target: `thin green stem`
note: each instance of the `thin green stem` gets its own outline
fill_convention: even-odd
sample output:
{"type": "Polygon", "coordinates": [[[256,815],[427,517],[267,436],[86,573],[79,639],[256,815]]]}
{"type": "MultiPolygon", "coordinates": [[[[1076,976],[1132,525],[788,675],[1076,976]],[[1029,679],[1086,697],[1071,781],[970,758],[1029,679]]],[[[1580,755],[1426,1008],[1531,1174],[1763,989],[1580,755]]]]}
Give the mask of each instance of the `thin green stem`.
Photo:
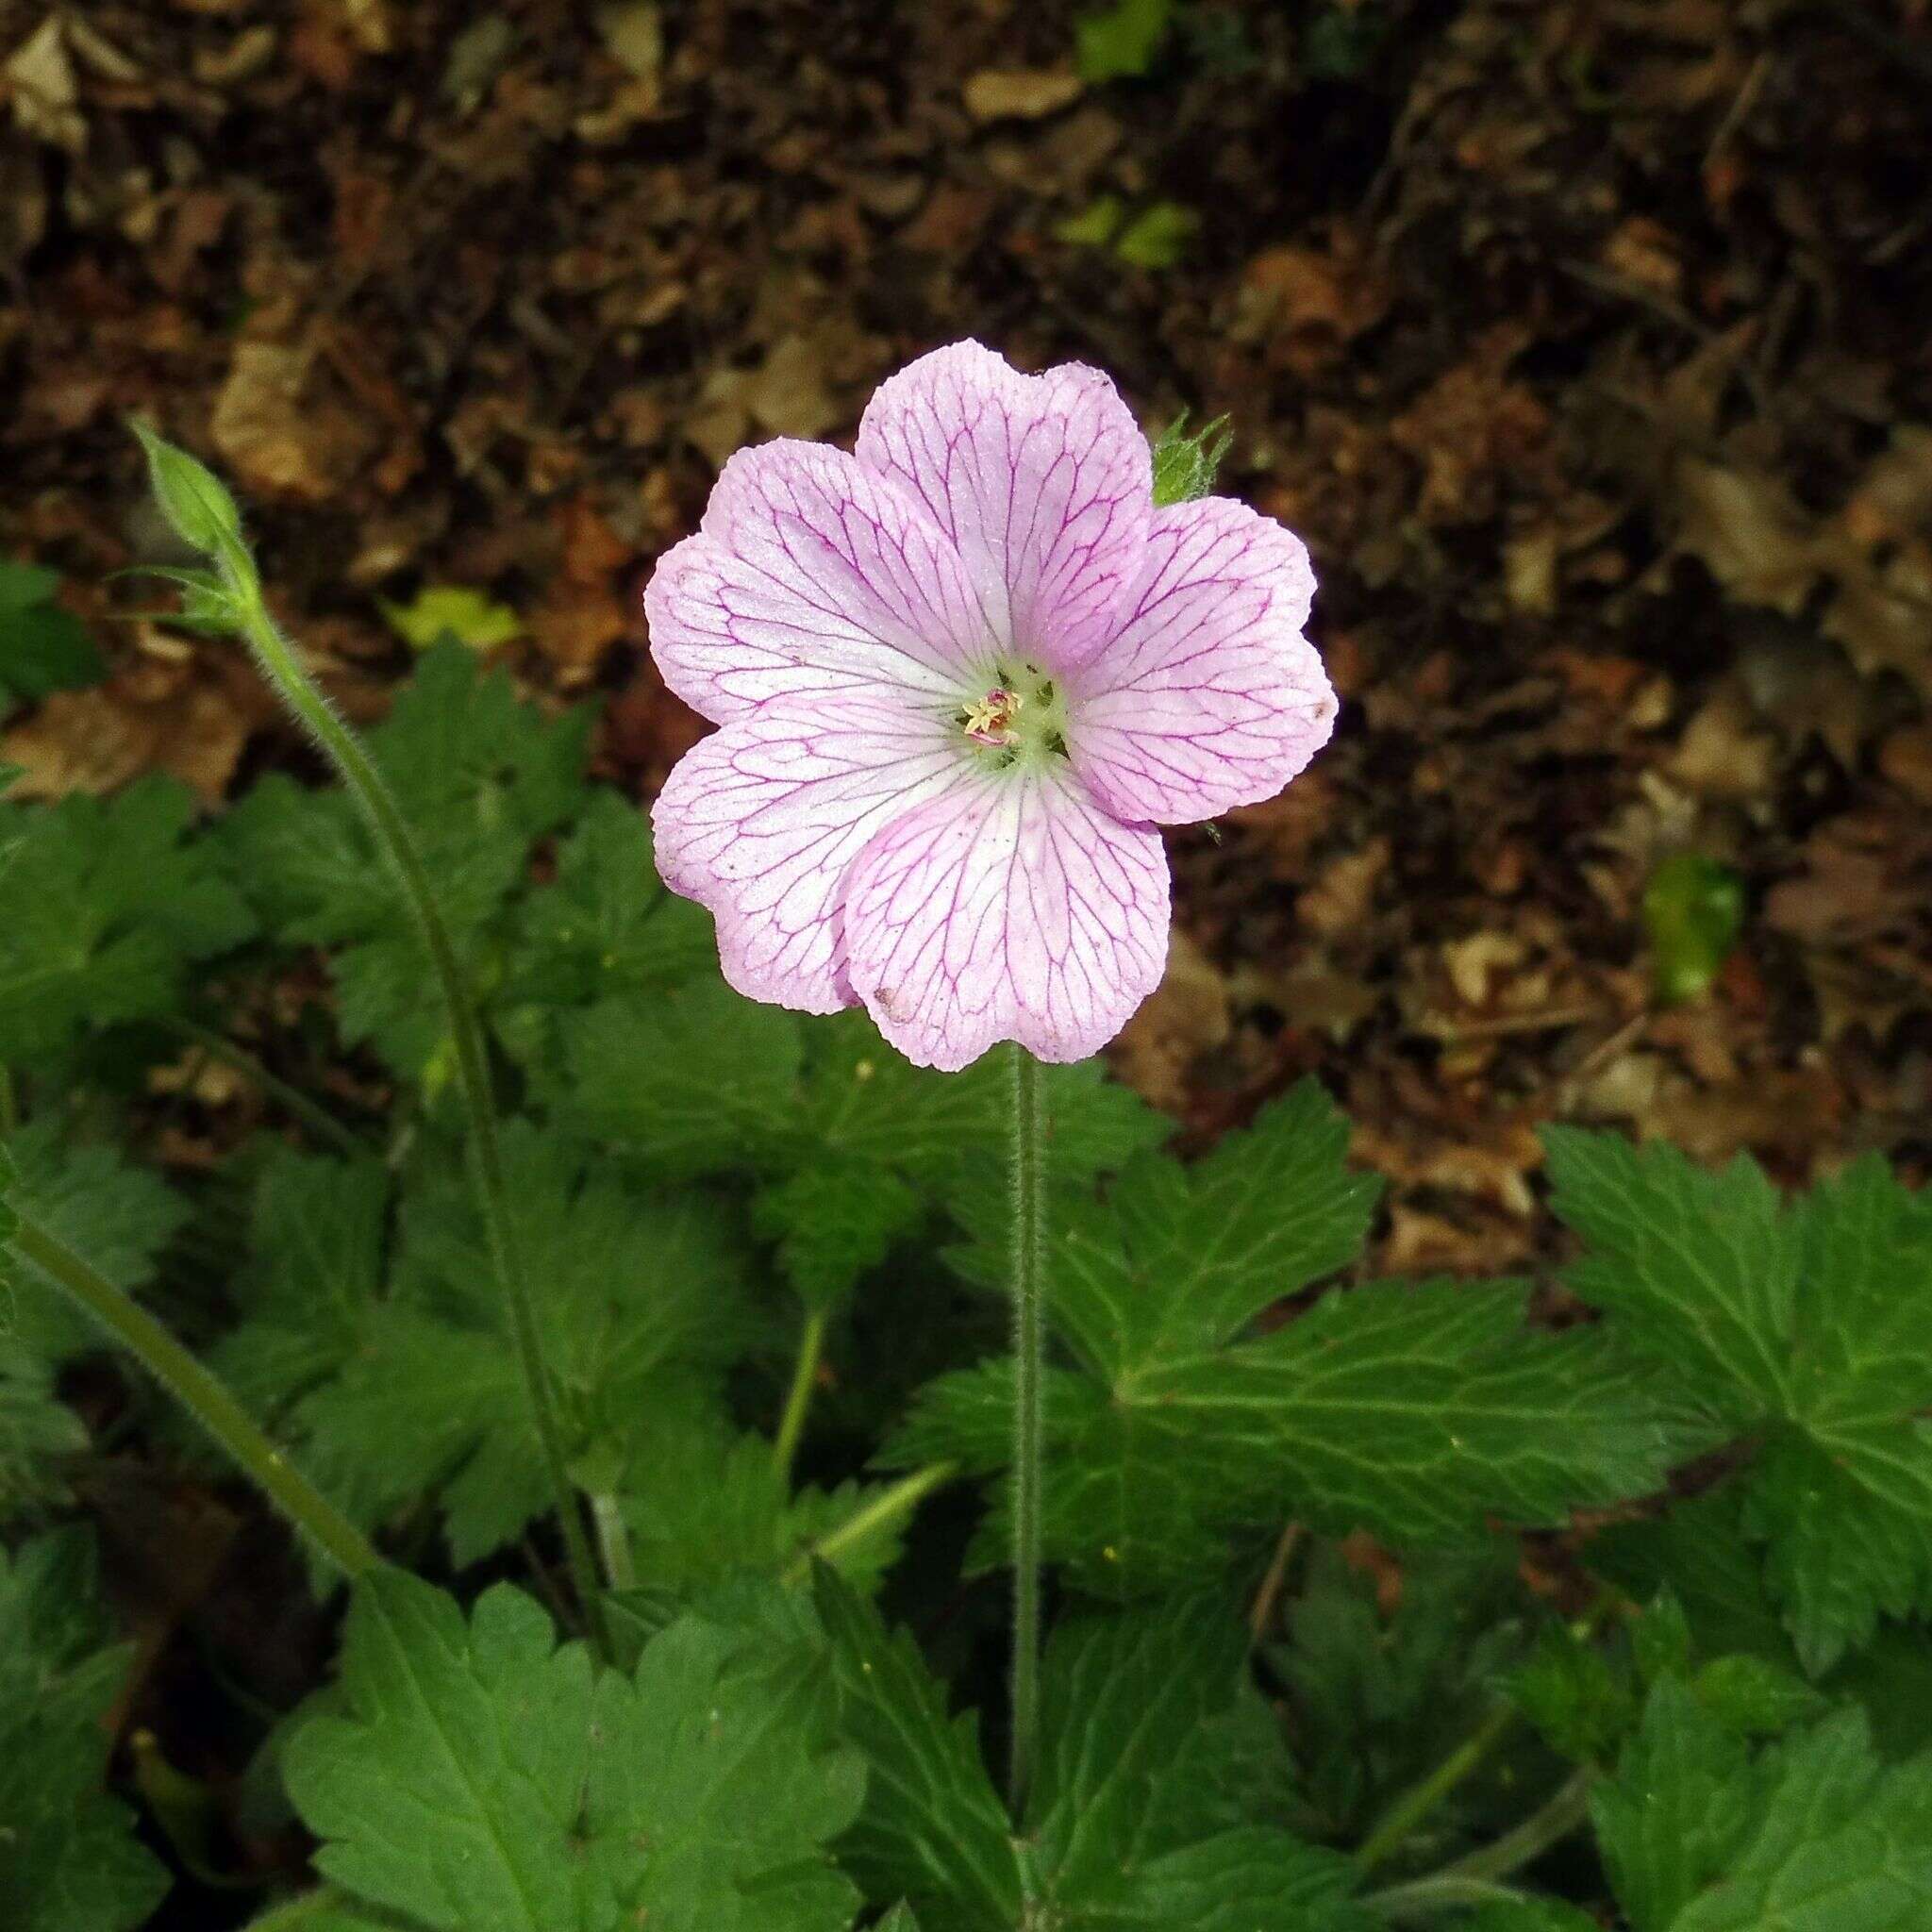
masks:
{"type": "MultiPolygon", "coordinates": [[[[1474,1774],[1519,1720],[1519,1707],[1502,1700],[1488,1713],[1473,1734],[1426,1776],[1395,1800],[1355,1852],[1356,1862],[1365,1873],[1386,1860],[1446,1797],[1474,1774]]],[[[1615,1593],[1605,1593],[1570,1625],[1571,1634],[1577,1642],[1588,1641],[1617,1607],[1615,1593]]],[[[1512,1844],[1518,1833],[1513,1833],[1445,1869],[1465,1875],[1493,1876],[1513,1867],[1510,1863],[1492,1868],[1484,1861],[1499,1848],[1512,1844]]],[[[1568,1786],[1527,1824],[1533,1824],[1562,1801],[1572,1788],[1568,1786]]],[[[1589,1771],[1577,1774],[1587,1789],[1589,1771]]]]}
{"type": "Polygon", "coordinates": [[[797,1448],[816,1388],[827,1319],[822,1310],[808,1311],[801,1334],[794,1368],[773,1451],[774,1468],[781,1485],[789,1484],[797,1448]]]}
{"type": "Polygon", "coordinates": [[[1259,1644],[1267,1632],[1302,1533],[1301,1524],[1291,1521],[1284,1526],[1251,1608],[1249,1621],[1251,1642],[1259,1644]]]}
{"type": "Polygon", "coordinates": [[[4,1065],[0,1065],[0,1141],[9,1137],[16,1131],[20,1124],[19,1108],[11,1071],[4,1065]]]}
{"type": "Polygon", "coordinates": [[[1517,1707],[1505,1702],[1496,1704],[1473,1734],[1424,1777],[1395,1799],[1356,1851],[1355,1860],[1364,1873],[1373,1870],[1399,1849],[1418,1825],[1479,1768],[1518,1719],[1517,1707]]]}
{"type": "Polygon", "coordinates": [[[1595,1773],[1587,1765],[1574,1773],[1542,1807],[1503,1836],[1424,1877],[1368,1895],[1364,1903],[1386,1917],[1396,1920],[1427,1916],[1456,1906],[1476,1906],[1515,1896],[1498,1881],[1520,1870],[1575,1829],[1587,1815],[1590,1791],[1595,1773]]]}
{"type": "Polygon", "coordinates": [[[1361,1903],[1383,1918],[1399,1923],[1409,1919],[1433,1919],[1440,1913],[1457,1908],[1478,1909],[1483,1907],[1520,1903],[1524,1895],[1502,1885],[1443,1874],[1418,1880],[1368,1895],[1361,1903]]]}
{"type": "Polygon", "coordinates": [[[1596,1774],[1594,1767],[1587,1765],[1578,1769],[1543,1806],[1504,1835],[1457,1859],[1436,1875],[1471,1881],[1494,1881],[1526,1865],[1578,1826],[1588,1814],[1590,1791],[1596,1774]]]}
{"type": "Polygon", "coordinates": [[[591,1519],[606,1579],[613,1590],[627,1590],[635,1587],[636,1577],[633,1552],[628,1529],[618,1497],[607,1491],[591,1491],[589,1498],[591,1519]]]}
{"type": "Polygon", "coordinates": [[[53,1278],[110,1337],[127,1349],[181,1402],[272,1502],[350,1577],[375,1567],[380,1559],[362,1534],[289,1462],[226,1388],[143,1308],[24,1213],[11,1237],[16,1252],[53,1278]]]}
{"type": "Polygon", "coordinates": [[[221,1032],[178,1015],[170,1015],[165,1023],[174,1032],[254,1083],[312,1133],[347,1158],[354,1158],[371,1150],[352,1131],[299,1090],[272,1073],[257,1057],[221,1032]]]}
{"type": "Polygon", "coordinates": [[[948,1461],[925,1466],[888,1487],[800,1555],[783,1573],[782,1580],[792,1587],[808,1579],[813,1561],[831,1562],[878,1530],[910,1515],[924,1497],[951,1478],[956,1466],[948,1461]]]}
{"type": "Polygon", "coordinates": [[[1010,1188],[1011,1279],[1014,1308],[1014,1391],[1012,1726],[1008,1799],[1016,1823],[1024,1819],[1038,1748],[1041,1580],[1041,1574],[1043,1408],[1043,1314],[1045,1261],[1044,1124],[1040,1064],[1017,1042],[1010,1048],[1013,1075],[1010,1188]]]}
{"type": "Polygon", "coordinates": [[[370,824],[418,923],[447,1012],[459,1085],[467,1111],[475,1187],[494,1269],[506,1303],[541,1451],[548,1472],[570,1566],[595,1648],[607,1658],[611,1655],[598,1576],[577,1495],[569,1474],[553,1387],[542,1353],[533,1294],[508,1204],[484,1033],[413,833],[380,771],[311,680],[267,609],[252,561],[237,537],[221,540],[214,555],[244,638],[277,693],[320,743],[370,824]]]}

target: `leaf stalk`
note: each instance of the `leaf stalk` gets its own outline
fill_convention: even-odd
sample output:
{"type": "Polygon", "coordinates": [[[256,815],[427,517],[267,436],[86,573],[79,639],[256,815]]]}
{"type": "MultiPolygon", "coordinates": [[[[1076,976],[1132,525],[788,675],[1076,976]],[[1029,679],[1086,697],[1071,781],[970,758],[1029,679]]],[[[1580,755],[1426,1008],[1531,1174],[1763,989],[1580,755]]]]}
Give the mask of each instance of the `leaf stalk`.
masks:
{"type": "Polygon", "coordinates": [[[17,1254],[47,1274],[114,1341],[129,1351],[195,1418],[206,1431],[269,1498],[345,1575],[353,1578],[378,1566],[380,1559],[363,1534],[284,1457],[226,1387],[149,1313],[26,1214],[19,1214],[10,1241],[17,1254]]]}

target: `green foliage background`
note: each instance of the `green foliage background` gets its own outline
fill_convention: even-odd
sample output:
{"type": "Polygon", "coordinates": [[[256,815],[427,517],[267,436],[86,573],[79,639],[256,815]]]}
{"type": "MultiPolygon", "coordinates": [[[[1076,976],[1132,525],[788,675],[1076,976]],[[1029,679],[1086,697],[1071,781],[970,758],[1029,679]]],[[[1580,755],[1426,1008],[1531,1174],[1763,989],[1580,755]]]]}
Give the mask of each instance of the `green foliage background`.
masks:
{"type": "MultiPolygon", "coordinates": [[[[739,1001],[719,981],[708,917],[658,884],[644,815],[583,774],[589,714],[541,715],[460,645],[428,650],[374,745],[427,851],[511,1104],[505,1148],[575,1473],[628,1545],[622,1670],[600,1672],[552,1606],[541,1464],[460,1164],[447,1041],[418,939],[344,798],[273,776],[213,824],[165,780],[46,807],[0,804],[0,1051],[13,1102],[0,1213],[26,1212],[200,1344],[250,1407],[397,1565],[356,1591],[330,1677],[279,1720],[238,1696],[261,1750],[253,1774],[316,1839],[309,1927],[836,1931],[891,1909],[895,1927],[1471,1928],[1902,1932],[1932,1922],[1932,1207],[1869,1159],[1789,1201],[1747,1160],[1716,1174],[1610,1136],[1552,1131],[1553,1207],[1576,1238],[1562,1323],[1532,1317],[1530,1282],[1359,1279],[1377,1185],[1347,1163],[1345,1124],[1312,1084],[1280,1098],[1201,1159],[1176,1158],[1170,1125],[1094,1066],[1053,1070],[1047,1548],[1059,1582],[1041,1777],[1017,1824],[993,1787],[1010,1378],[1003,1347],[1003,1077],[995,1063],[942,1077],[897,1060],[858,1014],[813,1020],[739,1001]],[[184,1054],[185,1028],[225,1029],[337,1117],[325,1139],[262,1088],[263,1124],[206,1174],[161,1175],[148,1073],[184,1054]],[[828,1364],[794,1468],[773,1442],[801,1335],[824,1328],[828,1364]],[[1564,1828],[1500,1869],[1495,1847],[1537,1817],[1564,1828]],[[333,995],[298,1010],[269,995],[321,968],[333,995]],[[1538,1532],[1540,1591],[1524,1583],[1522,1533],[1538,1532]]],[[[32,1932],[116,1932],[141,1924],[192,1858],[153,1791],[132,1804],[105,1724],[128,1669],[75,1488],[106,1450],[68,1395],[98,1341],[35,1270],[9,1260],[0,1394],[0,1924],[32,1932]]],[[[122,1440],[225,1480],[130,1370],[122,1440]]]]}

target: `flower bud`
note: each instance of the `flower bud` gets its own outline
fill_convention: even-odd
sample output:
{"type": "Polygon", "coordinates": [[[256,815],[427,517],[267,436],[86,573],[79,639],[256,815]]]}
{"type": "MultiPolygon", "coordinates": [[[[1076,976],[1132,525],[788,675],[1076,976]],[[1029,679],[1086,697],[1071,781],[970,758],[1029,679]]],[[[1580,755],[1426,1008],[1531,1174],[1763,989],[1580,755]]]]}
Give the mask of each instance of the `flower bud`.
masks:
{"type": "Polygon", "coordinates": [[[148,458],[151,484],[157,502],[173,529],[190,545],[206,554],[222,554],[241,546],[242,529],[239,509],[225,485],[203,464],[182,450],[161,440],[143,423],[132,425],[148,458]]]}
{"type": "Polygon", "coordinates": [[[1191,435],[1185,433],[1188,419],[1185,410],[1153,444],[1153,500],[1158,508],[1194,501],[1210,494],[1218,469],[1233,439],[1225,415],[1214,419],[1191,435]]]}

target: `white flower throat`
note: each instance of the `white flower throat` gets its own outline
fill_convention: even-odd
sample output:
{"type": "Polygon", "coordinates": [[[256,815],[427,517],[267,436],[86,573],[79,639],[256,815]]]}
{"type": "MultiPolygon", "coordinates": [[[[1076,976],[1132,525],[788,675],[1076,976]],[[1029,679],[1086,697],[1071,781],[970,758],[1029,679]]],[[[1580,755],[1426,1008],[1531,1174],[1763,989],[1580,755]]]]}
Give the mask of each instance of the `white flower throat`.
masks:
{"type": "Polygon", "coordinates": [[[1038,666],[1024,660],[1004,660],[993,666],[991,683],[979,697],[967,701],[958,711],[958,725],[991,769],[1034,766],[1068,758],[1066,701],[1061,685],[1038,666]]]}

